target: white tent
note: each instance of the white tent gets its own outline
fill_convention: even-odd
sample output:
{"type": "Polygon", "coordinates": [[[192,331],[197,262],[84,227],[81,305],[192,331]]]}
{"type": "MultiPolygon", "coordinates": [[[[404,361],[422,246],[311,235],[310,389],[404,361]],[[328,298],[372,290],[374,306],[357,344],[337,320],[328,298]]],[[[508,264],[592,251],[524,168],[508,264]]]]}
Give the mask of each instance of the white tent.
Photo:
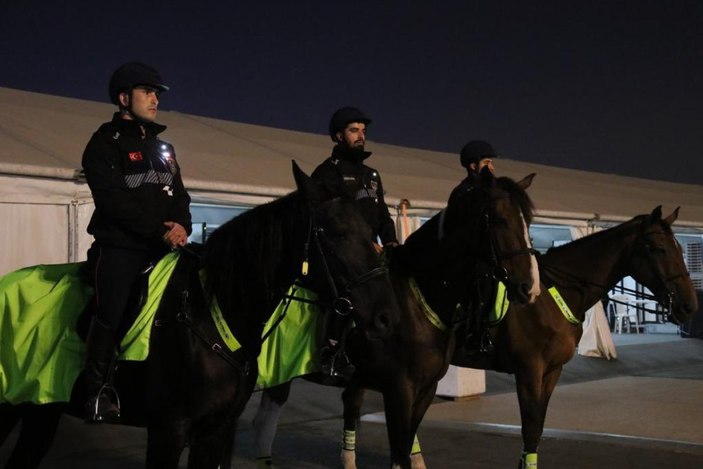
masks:
{"type": "MultiPolygon", "coordinates": [[[[1,245],[0,274],[29,264],[66,262],[82,259],[90,241],[84,230],[93,207],[88,187],[75,177],[85,144],[100,123],[109,120],[115,107],[108,104],[0,88],[0,212],[4,225],[1,245]]],[[[332,145],[327,135],[305,133],[162,111],[158,121],[170,127],[162,136],[174,144],[185,176],[185,183],[195,202],[251,206],[285,194],[294,188],[290,160],[296,160],[308,173],[329,154],[332,145]]],[[[594,223],[621,222],[662,204],[666,213],[681,205],[678,229],[703,234],[703,186],[670,183],[559,168],[501,159],[498,173],[518,179],[532,172],[538,173],[529,191],[537,208],[537,222],[586,228],[594,223]]],[[[395,146],[369,141],[368,148],[374,152],[370,163],[382,173],[389,203],[396,206],[402,198],[411,201],[410,215],[428,214],[443,207],[451,190],[466,175],[458,163],[458,155],[395,146]]],[[[320,116],[322,129],[328,116],[320,116]]]]}

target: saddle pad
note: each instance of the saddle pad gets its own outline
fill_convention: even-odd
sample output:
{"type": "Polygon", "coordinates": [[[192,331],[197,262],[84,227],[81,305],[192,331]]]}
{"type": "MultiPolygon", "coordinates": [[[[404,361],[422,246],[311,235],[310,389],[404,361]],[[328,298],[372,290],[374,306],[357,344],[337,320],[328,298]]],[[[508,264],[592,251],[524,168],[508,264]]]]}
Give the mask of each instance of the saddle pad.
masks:
{"type": "Polygon", "coordinates": [[[258,360],[259,373],[256,388],[261,389],[272,387],[289,381],[294,378],[317,371],[320,365],[317,361],[319,337],[322,332],[322,319],[321,308],[313,303],[317,298],[317,294],[294,284],[288,291],[286,296],[293,299],[284,298],[269,319],[264,329],[264,337],[268,331],[272,331],[264,342],[258,360]]]}
{"type": "MultiPolygon", "coordinates": [[[[18,403],[23,402],[44,403],[69,401],[75,381],[84,366],[85,358],[85,345],[76,332],[76,322],[93,294],[92,288],[81,281],[79,273],[84,263],[30,266],[0,277],[0,402],[18,403]]],[[[149,296],[138,318],[121,342],[122,360],[144,360],[148,352],[148,344],[151,327],[162,293],[178,259],[178,252],[166,255],[149,275],[149,296]]]]}

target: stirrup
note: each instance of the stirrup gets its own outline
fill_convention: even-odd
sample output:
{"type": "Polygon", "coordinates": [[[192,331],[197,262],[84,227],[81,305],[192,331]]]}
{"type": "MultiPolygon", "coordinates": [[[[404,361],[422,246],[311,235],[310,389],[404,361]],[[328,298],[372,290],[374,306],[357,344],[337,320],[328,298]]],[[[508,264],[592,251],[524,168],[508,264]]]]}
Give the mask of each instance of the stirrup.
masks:
{"type": "Polygon", "coordinates": [[[321,351],[321,372],[326,375],[347,380],[351,379],[356,367],[351,362],[345,352],[341,343],[334,345],[326,344],[321,351]]]}
{"type": "Polygon", "coordinates": [[[89,402],[92,408],[88,408],[89,412],[86,416],[85,420],[91,423],[101,423],[105,422],[109,423],[119,421],[121,414],[121,406],[118,394],[115,388],[108,384],[103,384],[99,390],[96,396],[90,398],[89,402]],[[100,409],[101,398],[105,398],[110,405],[110,409],[100,409]],[[114,397],[114,403],[111,398],[114,397]]]}

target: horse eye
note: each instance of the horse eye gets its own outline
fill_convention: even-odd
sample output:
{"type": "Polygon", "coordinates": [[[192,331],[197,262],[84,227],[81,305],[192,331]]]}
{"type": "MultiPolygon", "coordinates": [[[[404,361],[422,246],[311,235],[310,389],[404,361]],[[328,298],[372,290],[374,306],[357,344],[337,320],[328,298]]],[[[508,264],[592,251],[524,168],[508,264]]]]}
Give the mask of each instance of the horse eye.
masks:
{"type": "Polygon", "coordinates": [[[494,225],[495,225],[499,227],[505,227],[509,226],[507,220],[504,218],[500,217],[496,217],[493,221],[494,225]]]}

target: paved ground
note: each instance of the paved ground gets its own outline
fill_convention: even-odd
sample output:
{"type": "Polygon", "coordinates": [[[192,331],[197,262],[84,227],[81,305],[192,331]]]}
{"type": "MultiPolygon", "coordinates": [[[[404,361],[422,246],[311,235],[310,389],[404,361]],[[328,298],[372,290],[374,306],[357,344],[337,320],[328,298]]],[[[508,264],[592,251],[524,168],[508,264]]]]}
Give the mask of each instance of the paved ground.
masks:
{"type": "MultiPolygon", "coordinates": [[[[540,455],[540,468],[611,468],[667,467],[684,469],[703,467],[703,353],[703,341],[662,334],[631,335],[614,336],[620,359],[612,361],[577,356],[566,367],[551,403],[540,455]]],[[[486,394],[478,399],[454,402],[436,398],[419,432],[428,467],[445,469],[515,467],[521,448],[517,407],[512,376],[488,372],[486,394]]],[[[299,381],[294,385],[291,399],[284,413],[274,449],[277,467],[311,469],[338,467],[338,444],[341,421],[340,391],[299,381]]],[[[76,419],[64,416],[59,436],[43,468],[137,468],[143,466],[146,435],[142,429],[114,426],[88,426],[76,419]]],[[[360,468],[387,468],[388,452],[379,396],[372,392],[368,397],[358,443],[358,464],[360,468]]],[[[235,468],[254,468],[253,432],[250,423],[260,396],[255,395],[244,414],[237,437],[235,468]]],[[[7,443],[0,450],[0,464],[6,460],[9,448],[7,443]]]]}

